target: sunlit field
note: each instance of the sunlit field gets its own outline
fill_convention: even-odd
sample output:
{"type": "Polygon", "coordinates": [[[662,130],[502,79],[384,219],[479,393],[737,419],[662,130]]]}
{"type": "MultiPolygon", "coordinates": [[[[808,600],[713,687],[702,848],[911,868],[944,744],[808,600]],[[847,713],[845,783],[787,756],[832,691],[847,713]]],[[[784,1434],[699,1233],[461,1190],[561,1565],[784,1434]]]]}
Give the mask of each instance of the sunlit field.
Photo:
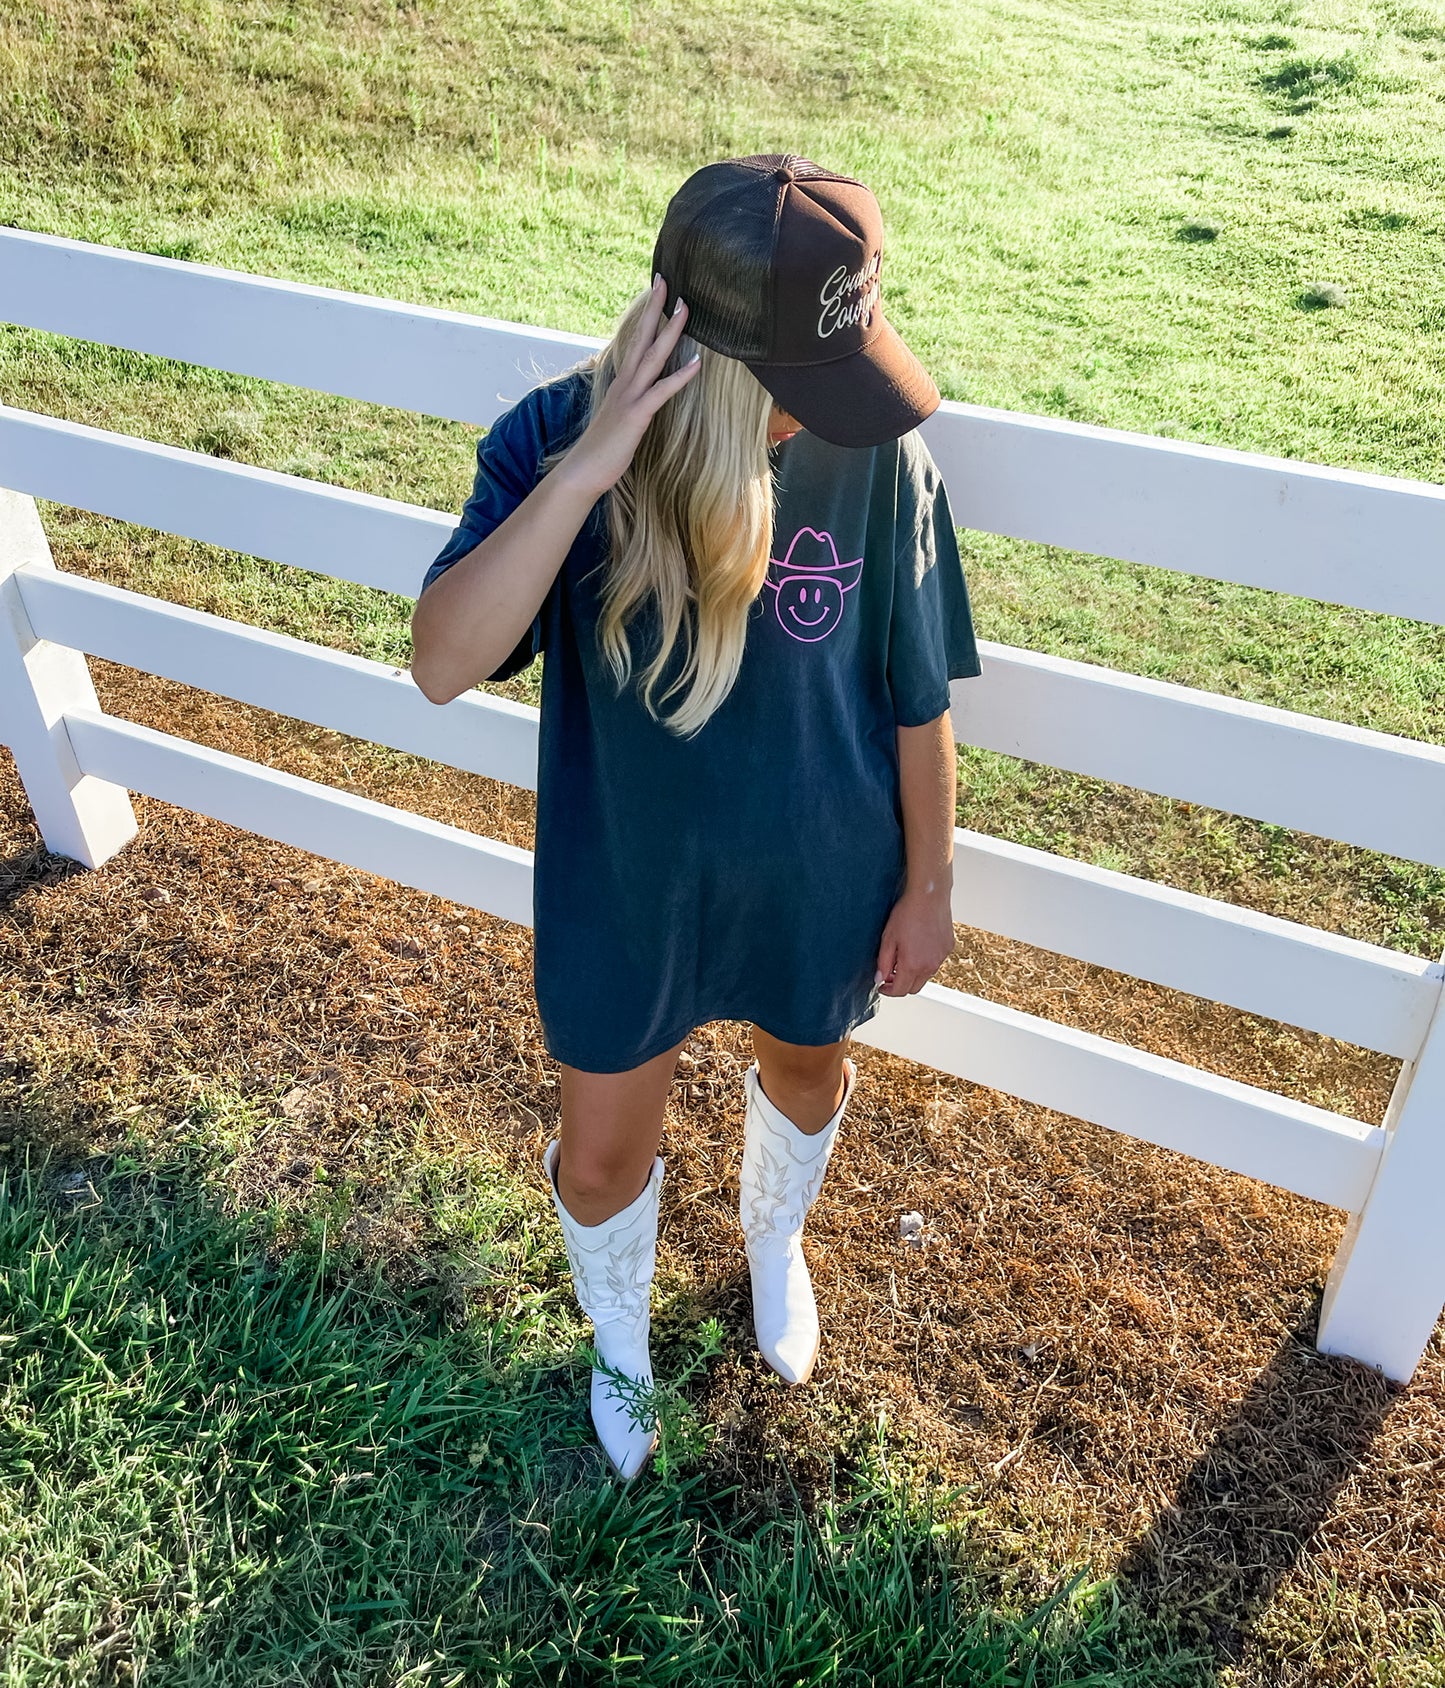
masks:
{"type": "MultiPolygon", "coordinates": [[[[719,1022],[694,1034],[670,1109],[656,1324],[667,1433],[657,1470],[625,1492],[608,1483],[585,1416],[586,1341],[536,1162],[559,1108],[530,993],[530,932],[138,798],[141,837],[95,874],[45,855],[7,753],[0,753],[0,1684],[550,1684],[1445,1685],[1445,1368],[1437,1339],[1408,1392],[1311,1351],[1313,1320],[1341,1214],[867,1049],[856,1122],[810,1225],[825,1352],[808,1390],[786,1392],[753,1351],[735,1203],[746,1030],[719,1022]],[[937,1244],[906,1248],[897,1215],[925,1207],[937,1244]]],[[[0,9],[0,224],[578,332],[603,335],[647,275],[661,209],[689,170],[727,154],[794,150],[868,181],[885,213],[888,312],[950,398],[1431,481],[1445,480],[1445,5],[1343,7],[1278,0],[944,0],[938,4],[295,4],[52,0],[0,9]]],[[[1445,630],[968,531],[961,534],[979,636],[1436,743],[1445,742],[1445,630]]],[[[963,745],[958,824],[1425,957],[1445,949],[1445,872],[963,745]]],[[[464,426],[0,326],[0,402],[452,511],[470,490],[475,435],[464,426]]],[[[1399,1062],[963,927],[940,981],[1365,1119],[1380,1121],[1399,1062]]],[[[49,504],[41,509],[62,568],[404,665],[411,602],[49,504]]],[[[532,795],[96,662],[107,709],[529,847],[532,795]]],[[[536,704],[541,664],[496,691],[536,704]]]]}

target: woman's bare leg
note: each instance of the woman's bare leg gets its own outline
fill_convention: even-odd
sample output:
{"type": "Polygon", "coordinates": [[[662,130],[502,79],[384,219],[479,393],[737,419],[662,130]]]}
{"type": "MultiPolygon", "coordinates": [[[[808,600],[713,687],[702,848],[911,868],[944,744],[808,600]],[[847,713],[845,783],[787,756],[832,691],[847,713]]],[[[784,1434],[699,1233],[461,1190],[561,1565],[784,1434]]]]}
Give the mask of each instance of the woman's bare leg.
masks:
{"type": "Polygon", "coordinates": [[[827,1124],[842,1103],[844,1091],[844,1061],[849,1039],[823,1046],[793,1045],[775,1038],[758,1026],[752,1025],[752,1040],[764,1095],[805,1134],[814,1134],[827,1124]]]}
{"type": "Polygon", "coordinates": [[[626,1208],[644,1189],[659,1147],[666,1104],[685,1037],[675,1047],[624,1073],[590,1073],[561,1063],[562,1114],[557,1186],[564,1208],[581,1226],[596,1226],[626,1208]]]}

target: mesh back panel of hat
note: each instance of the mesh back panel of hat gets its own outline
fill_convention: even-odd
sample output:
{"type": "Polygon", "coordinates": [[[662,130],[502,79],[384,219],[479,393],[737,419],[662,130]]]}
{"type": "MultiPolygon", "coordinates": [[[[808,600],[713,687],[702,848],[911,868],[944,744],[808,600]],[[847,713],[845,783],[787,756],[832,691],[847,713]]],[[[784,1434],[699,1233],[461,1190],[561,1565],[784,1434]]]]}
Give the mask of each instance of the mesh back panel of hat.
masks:
{"type": "Polygon", "coordinates": [[[745,361],[766,362],[773,351],[772,269],[779,199],[786,186],[775,174],[784,165],[796,181],[835,175],[799,156],[775,154],[728,160],[699,170],[683,184],[669,205],[654,253],[654,267],[689,304],[688,334],[714,351],[745,361]]]}

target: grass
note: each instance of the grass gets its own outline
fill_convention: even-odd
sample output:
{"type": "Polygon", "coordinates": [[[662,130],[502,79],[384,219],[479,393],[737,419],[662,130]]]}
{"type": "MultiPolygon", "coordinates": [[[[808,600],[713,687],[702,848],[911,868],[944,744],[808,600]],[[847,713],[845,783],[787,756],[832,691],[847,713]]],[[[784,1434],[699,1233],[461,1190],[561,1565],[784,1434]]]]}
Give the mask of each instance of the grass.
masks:
{"type": "Polygon", "coordinates": [[[458,1320],[434,1281],[398,1293],[329,1242],[347,1203],[334,1192],[287,1226],[221,1211],[200,1155],[132,1145],[76,1165],[23,1156],[0,1182],[0,1316],[0,1522],[9,1570],[0,1580],[1,1683],[35,1684],[528,1683],[956,1683],[1087,1688],[1164,1681],[1160,1658],[1130,1663],[1139,1645],[1108,1586],[1073,1576],[1034,1610],[995,1610],[958,1550],[962,1534],[873,1469],[811,1515],[770,1513],[694,1468],[626,1487],[602,1482],[578,1407],[585,1371],[560,1337],[569,1327],[550,1230],[486,1178],[428,1168],[449,1266],[484,1287],[495,1310],[486,1322],[458,1320]]]}
{"type": "MultiPolygon", "coordinates": [[[[856,1176],[965,1240],[880,1282],[861,1208],[831,1243],[852,1317],[834,1323],[838,1375],[779,1416],[744,1369],[736,1308],[719,1356],[696,1296],[670,1302],[666,1374],[701,1368],[671,1411],[677,1467],[627,1498],[599,1489],[581,1408],[580,1334],[494,1103],[549,1121],[515,942],[496,922],[425,940],[426,999],[383,942],[395,921],[442,930],[415,898],[306,875],[284,852],[236,849],[149,806],[146,837],[96,881],[50,882],[25,852],[22,796],[9,785],[13,950],[0,995],[6,1062],[44,1042],[55,1100],[40,1137],[86,1141],[7,1176],[12,1342],[3,1346],[3,1682],[376,1681],[623,1681],[709,1673],[724,1681],[1160,1681],[1186,1669],[1164,1634],[1130,1628],[1130,1581],[1080,1583],[1045,1621],[1028,1619],[1075,1565],[1157,1555],[1161,1611],[1187,1614],[1221,1682],[1441,1683],[1437,1499],[1418,1485],[1441,1446],[1439,1409],[1419,1389],[1393,1417],[1298,1360],[1329,1222],[1285,1200],[1109,1144],[970,1088],[907,1185],[928,1106],[914,1075],[880,1069],[879,1156],[856,1176]],[[213,1116],[171,1107],[145,1140],[117,1148],[112,1120],[193,1059],[224,1102],[213,1116]],[[871,1457],[878,1401],[900,1414],[882,1449],[892,1471],[971,1473],[959,1525],[871,1457]],[[1281,1470],[1227,1455],[1230,1412],[1275,1377],[1258,1442],[1283,1451],[1281,1470]],[[317,1142],[270,1166],[289,1087],[324,1101],[317,1142]],[[270,1396],[230,1371],[291,1332],[270,1396]],[[384,1280],[332,1241],[394,1233],[384,1280]],[[187,907],[136,913],[146,880],[174,885],[187,907]],[[1326,1402],[1319,1446],[1302,1439],[1294,1399],[1326,1402]],[[1268,1532],[1242,1530],[1231,1482],[1257,1495],[1268,1532]],[[388,1044],[371,993],[417,1035],[388,1044]],[[262,1084],[271,1111],[233,1138],[262,1084]],[[220,1131],[228,1183],[200,1151],[220,1131]],[[136,1325],[164,1297],[178,1325],[136,1325]],[[792,1499],[770,1460],[807,1475],[792,1499]],[[85,1171],[98,1201],[60,1181],[85,1171]]],[[[1354,13],[1319,0],[860,1],[844,6],[485,0],[56,1],[0,13],[0,223],[599,334],[641,281],[665,200],[688,169],[725,153],[795,149],[862,175],[886,212],[890,314],[952,398],[1441,481],[1438,243],[1445,226],[1445,10],[1394,0],[1354,13]]],[[[981,636],[1434,742],[1445,741],[1445,632],[1420,624],[969,532],[962,537],[981,636]]],[[[1432,958],[1445,946],[1445,872],[964,746],[960,823],[1432,958]]],[[[0,326],[0,401],[455,511],[470,485],[473,436],[456,425],[0,326]]],[[[1009,945],[970,942],[947,981],[1375,1119],[1394,1073],[1373,1058],[1009,945]]],[[[43,515],[61,566],[398,664],[406,661],[409,602],[47,504],[43,515]]],[[[103,671],[109,706],[526,843],[514,799],[397,756],[103,671]]],[[[694,1224],[718,1192],[688,1118],[673,1121],[694,1224]]],[[[26,1119],[33,1092],[0,1065],[0,1107],[26,1119]]],[[[718,1275],[711,1239],[692,1258],[698,1283],[718,1275]]],[[[537,669],[499,689],[535,704],[537,669]]]]}
{"type": "MultiPolygon", "coordinates": [[[[195,1],[169,8],[161,31],[144,3],[14,14],[0,25],[0,219],[20,226],[601,334],[640,280],[665,199],[689,167],[728,152],[791,147],[857,171],[880,193],[889,229],[890,312],[951,397],[1424,479],[1440,478],[1440,363],[1425,355],[1444,210],[1439,12],[1385,5],[1366,20],[1288,0],[1137,0],[1128,13],[1023,0],[957,0],[944,10],[870,0],[840,11],[651,5],[388,4],[215,7],[195,1]]],[[[1438,743],[1445,735],[1445,633],[1421,624],[973,534],[966,555],[981,635],[1438,743]]],[[[0,391],[8,401],[455,511],[470,487],[471,435],[457,426],[18,330],[0,330],[0,391]]],[[[1264,895],[1257,907],[1432,956],[1445,947],[1445,873],[1295,835],[1291,875],[1239,870],[1262,859],[1258,822],[1218,813],[1180,837],[1174,804],[966,748],[963,823],[1094,860],[1145,862],[1151,875],[1228,896],[1264,895]],[[1040,807],[1070,811],[1068,827],[1041,824],[1040,807]]],[[[145,590],[398,663],[406,660],[408,603],[74,512],[46,509],[60,560],[145,590]]],[[[536,703],[536,670],[509,690],[536,703]]]]}

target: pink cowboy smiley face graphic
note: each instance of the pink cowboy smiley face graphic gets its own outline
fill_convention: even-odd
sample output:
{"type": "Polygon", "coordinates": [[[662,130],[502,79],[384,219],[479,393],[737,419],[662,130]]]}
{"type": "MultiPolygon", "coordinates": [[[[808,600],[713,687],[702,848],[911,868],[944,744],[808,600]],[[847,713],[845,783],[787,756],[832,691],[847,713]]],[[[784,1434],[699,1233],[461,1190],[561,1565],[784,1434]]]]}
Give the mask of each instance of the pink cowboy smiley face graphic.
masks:
{"type": "Polygon", "coordinates": [[[841,622],[845,603],[844,594],[853,589],[861,577],[863,559],[840,563],[832,535],[805,526],[796,533],[783,560],[770,559],[770,575],[765,585],[774,592],[774,606],[778,620],[789,636],[804,642],[816,642],[831,633],[841,622]]]}

